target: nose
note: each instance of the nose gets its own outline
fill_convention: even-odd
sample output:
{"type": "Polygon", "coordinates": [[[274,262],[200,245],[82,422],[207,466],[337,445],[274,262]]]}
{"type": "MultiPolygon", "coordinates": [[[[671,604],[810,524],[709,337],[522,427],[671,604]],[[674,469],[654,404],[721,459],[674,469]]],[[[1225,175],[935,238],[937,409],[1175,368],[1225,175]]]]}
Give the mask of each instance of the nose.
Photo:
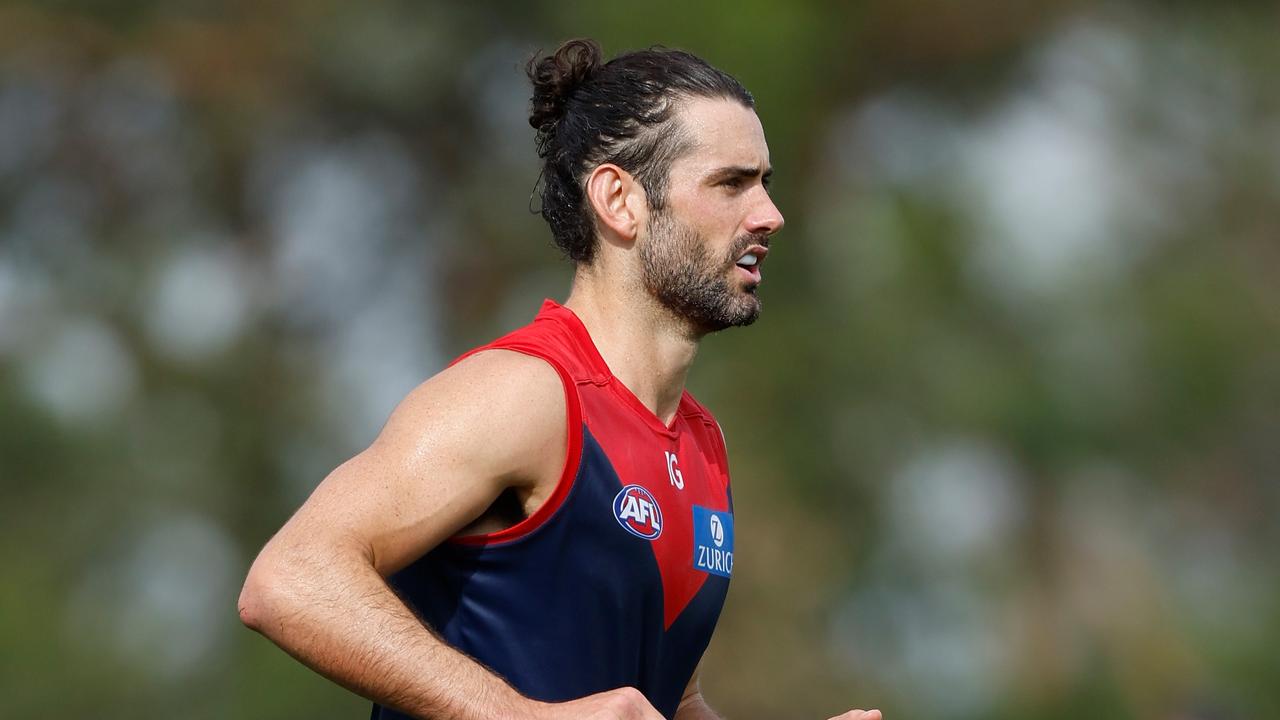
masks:
{"type": "Polygon", "coordinates": [[[785,223],[784,218],[769,194],[763,188],[759,188],[761,200],[753,208],[747,219],[746,230],[751,233],[756,234],[772,235],[782,229],[785,223]]]}

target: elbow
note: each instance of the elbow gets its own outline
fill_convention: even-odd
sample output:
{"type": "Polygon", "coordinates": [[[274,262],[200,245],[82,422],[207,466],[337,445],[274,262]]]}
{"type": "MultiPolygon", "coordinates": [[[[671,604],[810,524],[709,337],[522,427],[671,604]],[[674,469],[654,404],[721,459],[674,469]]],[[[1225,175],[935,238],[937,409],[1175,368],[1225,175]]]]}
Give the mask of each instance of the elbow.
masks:
{"type": "Polygon", "coordinates": [[[247,627],[266,636],[269,627],[280,624],[272,618],[280,618],[283,602],[279,578],[270,569],[264,557],[260,556],[254,563],[247,576],[238,599],[238,612],[241,622],[247,627]]]}
{"type": "Polygon", "coordinates": [[[296,544],[283,542],[277,538],[269,542],[249,569],[238,599],[238,615],[244,625],[278,643],[320,605],[332,598],[334,581],[348,569],[344,561],[345,555],[337,545],[324,544],[323,561],[318,560],[316,553],[295,550],[296,544]]]}
{"type": "Polygon", "coordinates": [[[238,612],[241,622],[250,629],[260,632],[263,624],[263,613],[260,592],[253,584],[251,576],[242,588],[238,600],[238,612]]]}

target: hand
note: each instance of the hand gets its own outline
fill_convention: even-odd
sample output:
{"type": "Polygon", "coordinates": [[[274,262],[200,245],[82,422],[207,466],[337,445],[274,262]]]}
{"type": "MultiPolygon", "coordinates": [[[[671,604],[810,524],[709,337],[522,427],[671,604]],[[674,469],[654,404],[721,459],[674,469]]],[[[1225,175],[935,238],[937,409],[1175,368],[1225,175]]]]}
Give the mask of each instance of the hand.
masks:
{"type": "Polygon", "coordinates": [[[877,709],[864,711],[859,709],[853,709],[830,720],[882,720],[882,713],[877,709]]]}
{"type": "MultiPolygon", "coordinates": [[[[538,711],[534,716],[539,720],[664,720],[663,716],[654,708],[640,691],[632,687],[623,687],[571,701],[559,703],[543,703],[538,706],[538,711]]],[[[879,720],[878,715],[865,720],[879,720]]]]}

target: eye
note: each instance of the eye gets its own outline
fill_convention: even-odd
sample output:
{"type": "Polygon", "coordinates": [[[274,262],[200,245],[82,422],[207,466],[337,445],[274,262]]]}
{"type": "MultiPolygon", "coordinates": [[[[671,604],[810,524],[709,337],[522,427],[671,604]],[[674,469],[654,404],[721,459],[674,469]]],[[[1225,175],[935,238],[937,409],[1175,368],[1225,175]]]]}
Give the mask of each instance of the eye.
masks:
{"type": "Polygon", "coordinates": [[[735,189],[739,189],[743,187],[744,181],[742,177],[735,176],[724,180],[719,183],[720,186],[735,189]]]}

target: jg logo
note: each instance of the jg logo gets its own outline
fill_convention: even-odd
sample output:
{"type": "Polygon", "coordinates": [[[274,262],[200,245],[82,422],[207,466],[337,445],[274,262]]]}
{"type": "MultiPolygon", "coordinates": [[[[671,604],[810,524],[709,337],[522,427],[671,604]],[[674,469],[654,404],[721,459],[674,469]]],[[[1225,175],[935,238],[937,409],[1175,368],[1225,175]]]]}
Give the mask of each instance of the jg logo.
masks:
{"type": "Polygon", "coordinates": [[[713,514],[710,518],[710,534],[713,542],[717,548],[723,546],[724,540],[724,529],[723,524],[719,516],[713,514]]]}
{"type": "Polygon", "coordinates": [[[682,473],[677,466],[677,458],[674,452],[664,452],[671,485],[681,490],[684,488],[684,481],[682,473]]]}

